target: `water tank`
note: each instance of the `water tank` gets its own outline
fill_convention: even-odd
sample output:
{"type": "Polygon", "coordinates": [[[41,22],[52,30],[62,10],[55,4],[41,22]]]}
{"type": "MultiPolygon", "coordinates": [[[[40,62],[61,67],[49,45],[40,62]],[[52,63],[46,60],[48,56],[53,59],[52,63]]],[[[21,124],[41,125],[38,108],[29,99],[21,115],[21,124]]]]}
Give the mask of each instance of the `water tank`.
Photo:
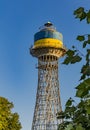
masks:
{"type": "Polygon", "coordinates": [[[57,31],[51,22],[46,22],[48,23],[45,23],[43,27],[41,27],[39,32],[37,32],[34,36],[34,48],[45,48],[49,47],[54,48],[63,48],[63,38],[62,34],[57,31]]]}

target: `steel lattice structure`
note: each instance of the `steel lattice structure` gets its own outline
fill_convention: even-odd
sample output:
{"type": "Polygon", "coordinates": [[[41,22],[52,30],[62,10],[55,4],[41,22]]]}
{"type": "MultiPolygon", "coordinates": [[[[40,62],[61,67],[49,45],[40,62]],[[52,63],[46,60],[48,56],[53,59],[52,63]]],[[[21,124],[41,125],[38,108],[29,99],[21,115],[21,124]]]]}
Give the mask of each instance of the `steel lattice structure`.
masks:
{"type": "MultiPolygon", "coordinates": [[[[32,125],[32,130],[57,130],[58,124],[59,124],[63,121],[62,120],[58,120],[56,116],[57,112],[61,111],[62,110],[60,98],[59,82],[58,69],[58,59],[65,54],[66,50],[64,47],[64,46],[56,48],[51,46],[49,46],[47,47],[46,45],[42,47],[38,46],[40,47],[33,46],[35,47],[30,48],[30,51],[31,55],[38,58],[38,67],[37,65],[38,71],[38,83],[36,99],[36,103],[35,107],[33,120],[32,125]]],[[[46,29],[46,31],[49,30],[50,29],[51,23],[47,23],[48,26],[49,24],[49,29],[46,29]]]]}

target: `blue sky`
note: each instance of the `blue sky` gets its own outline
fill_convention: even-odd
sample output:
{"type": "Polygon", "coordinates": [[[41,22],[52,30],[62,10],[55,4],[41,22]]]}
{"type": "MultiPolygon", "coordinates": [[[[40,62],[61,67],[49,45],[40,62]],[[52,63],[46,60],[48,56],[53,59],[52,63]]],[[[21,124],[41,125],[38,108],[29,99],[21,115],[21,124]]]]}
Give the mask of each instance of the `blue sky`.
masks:
{"type": "MultiPolygon", "coordinates": [[[[34,34],[39,30],[37,29],[45,23],[45,22],[50,21],[56,26],[57,30],[63,34],[64,43],[69,49],[74,43],[79,49],[79,44],[75,39],[78,34],[89,33],[90,33],[90,29],[88,24],[87,26],[83,20],[83,22],[79,22],[78,20],[74,18],[73,14],[73,10],[81,6],[87,7],[85,8],[89,9],[90,7],[90,0],[36,0],[0,0],[0,96],[3,96],[9,99],[9,101],[13,102],[14,103],[14,107],[13,111],[17,112],[20,116],[20,120],[22,124],[22,130],[31,130],[31,126],[32,122],[35,103],[35,99],[37,86],[37,69],[35,69],[35,65],[37,64],[37,59],[33,58],[29,53],[29,48],[33,43],[33,38],[34,34]]],[[[75,93],[75,86],[79,83],[78,81],[80,76],[79,73],[79,69],[81,65],[75,64],[77,65],[68,66],[62,65],[62,58],[59,62],[60,67],[59,72],[60,87],[61,93],[61,100],[63,108],[67,99],[70,97],[74,97],[75,93]]]]}

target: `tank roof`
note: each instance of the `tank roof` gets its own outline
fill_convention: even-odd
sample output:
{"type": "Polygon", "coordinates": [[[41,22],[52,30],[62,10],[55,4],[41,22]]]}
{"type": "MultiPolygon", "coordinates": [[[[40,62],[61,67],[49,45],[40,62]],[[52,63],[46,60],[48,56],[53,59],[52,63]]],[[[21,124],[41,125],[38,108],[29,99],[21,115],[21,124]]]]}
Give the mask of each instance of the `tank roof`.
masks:
{"type": "Polygon", "coordinates": [[[40,30],[41,31],[45,29],[46,30],[51,30],[56,31],[56,29],[52,23],[50,22],[45,23],[44,25],[39,28],[40,30]]]}
{"type": "Polygon", "coordinates": [[[53,25],[51,22],[48,22],[44,24],[44,26],[49,27],[53,25]]]}

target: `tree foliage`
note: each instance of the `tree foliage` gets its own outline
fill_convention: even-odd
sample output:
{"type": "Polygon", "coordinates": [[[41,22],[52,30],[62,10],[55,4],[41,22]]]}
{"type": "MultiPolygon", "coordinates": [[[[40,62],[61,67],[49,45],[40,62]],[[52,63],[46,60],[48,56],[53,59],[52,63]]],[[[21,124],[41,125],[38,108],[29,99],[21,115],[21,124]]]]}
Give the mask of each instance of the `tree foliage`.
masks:
{"type": "Polygon", "coordinates": [[[81,21],[85,19],[86,19],[86,21],[89,25],[90,21],[90,10],[86,11],[83,7],[80,7],[74,11],[74,15],[77,16],[74,18],[79,18],[80,22],[81,21]]]}
{"type": "MultiPolygon", "coordinates": [[[[81,43],[83,49],[85,50],[86,54],[84,54],[74,46],[72,46],[72,49],[69,49],[66,54],[66,57],[63,63],[64,64],[68,65],[69,64],[75,64],[76,62],[80,62],[84,59],[85,60],[85,64],[82,66],[80,71],[81,75],[80,79],[80,83],[77,87],[76,85],[76,95],[74,95],[80,99],[80,101],[77,105],[75,102],[71,97],[66,103],[64,111],[58,113],[57,116],[58,119],[63,119],[63,122],[59,125],[58,130],[90,130],[90,34],[85,34],[83,35],[78,35],[76,39],[81,43]]],[[[85,20],[86,20],[87,24],[90,24],[90,10],[86,10],[85,12],[85,8],[81,7],[74,11],[75,18],[78,18],[80,21],[85,20]]]]}
{"type": "Polygon", "coordinates": [[[0,130],[20,130],[21,129],[21,125],[19,121],[19,117],[17,113],[12,113],[11,109],[14,107],[13,103],[9,102],[6,98],[2,97],[0,97],[0,130]]]}

